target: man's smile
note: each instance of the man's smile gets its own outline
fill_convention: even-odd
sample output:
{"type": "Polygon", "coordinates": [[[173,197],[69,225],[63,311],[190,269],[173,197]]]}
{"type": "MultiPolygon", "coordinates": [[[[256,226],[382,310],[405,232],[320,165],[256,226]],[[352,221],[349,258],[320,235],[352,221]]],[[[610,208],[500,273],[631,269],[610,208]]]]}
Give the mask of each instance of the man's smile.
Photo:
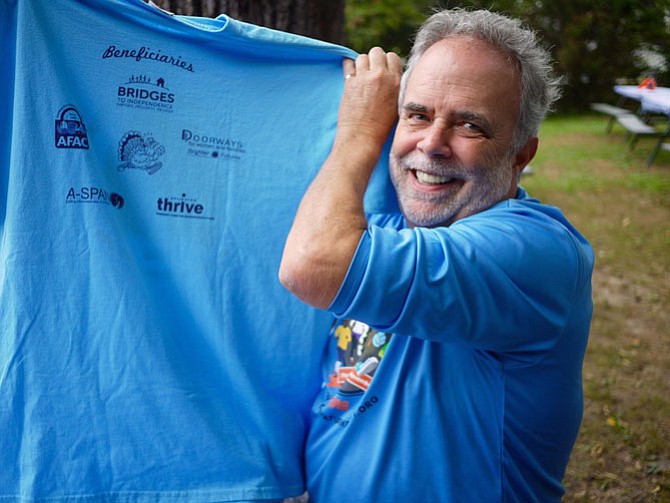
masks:
{"type": "Polygon", "coordinates": [[[409,170],[414,174],[416,178],[421,184],[428,185],[441,185],[446,184],[454,180],[454,178],[446,176],[441,176],[429,173],[422,171],[411,169],[413,170],[409,170]]]}

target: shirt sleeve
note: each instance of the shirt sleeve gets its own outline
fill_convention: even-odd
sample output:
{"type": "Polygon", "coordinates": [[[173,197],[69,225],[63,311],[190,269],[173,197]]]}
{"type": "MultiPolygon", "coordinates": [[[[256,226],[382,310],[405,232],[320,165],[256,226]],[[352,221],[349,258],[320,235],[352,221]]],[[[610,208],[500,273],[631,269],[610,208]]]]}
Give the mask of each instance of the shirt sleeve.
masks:
{"type": "Polygon", "coordinates": [[[503,204],[445,227],[433,229],[420,228],[396,230],[372,225],[362,237],[346,278],[330,309],[336,316],[360,320],[377,329],[439,342],[462,341],[484,350],[501,351],[543,351],[551,348],[562,334],[580,289],[590,288],[591,251],[587,242],[568,224],[539,211],[503,204]]]}

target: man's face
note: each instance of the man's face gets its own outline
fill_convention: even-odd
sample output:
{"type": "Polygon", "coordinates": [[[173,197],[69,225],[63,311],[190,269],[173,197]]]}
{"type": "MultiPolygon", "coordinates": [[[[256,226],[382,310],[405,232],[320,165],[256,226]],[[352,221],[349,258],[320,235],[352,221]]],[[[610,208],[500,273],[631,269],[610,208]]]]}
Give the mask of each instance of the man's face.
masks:
{"type": "Polygon", "coordinates": [[[536,139],[532,139],[519,155],[511,155],[510,151],[518,115],[520,92],[520,79],[518,69],[499,52],[482,42],[466,37],[455,37],[435,43],[421,57],[409,78],[391,151],[391,178],[398,194],[401,209],[410,226],[431,227],[450,224],[459,219],[486,209],[500,201],[515,195],[517,174],[535,153],[536,139]]]}

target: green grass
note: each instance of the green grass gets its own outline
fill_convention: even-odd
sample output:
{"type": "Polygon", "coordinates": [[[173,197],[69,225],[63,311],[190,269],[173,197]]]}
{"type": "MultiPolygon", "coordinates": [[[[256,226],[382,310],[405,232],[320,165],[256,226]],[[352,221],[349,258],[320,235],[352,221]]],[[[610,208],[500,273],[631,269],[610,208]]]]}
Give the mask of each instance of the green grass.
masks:
{"type": "Polygon", "coordinates": [[[585,413],[581,431],[564,482],[568,490],[564,502],[623,502],[670,501],[670,334],[670,152],[660,152],[651,168],[645,168],[645,162],[654,145],[654,139],[642,138],[633,151],[628,147],[623,130],[615,126],[610,135],[605,132],[607,119],[603,116],[550,117],[543,125],[540,135],[540,150],[532,163],[533,173],[522,178],[522,185],[534,196],[547,203],[559,206],[591,243],[596,254],[594,277],[594,316],[584,369],[585,413]]]}

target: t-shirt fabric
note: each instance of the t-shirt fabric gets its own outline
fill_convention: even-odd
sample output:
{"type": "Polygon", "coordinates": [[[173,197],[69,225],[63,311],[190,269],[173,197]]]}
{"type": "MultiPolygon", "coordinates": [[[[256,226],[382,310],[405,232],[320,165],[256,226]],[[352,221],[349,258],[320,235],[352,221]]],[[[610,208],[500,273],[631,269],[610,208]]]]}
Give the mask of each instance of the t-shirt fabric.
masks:
{"type": "Polygon", "coordinates": [[[443,228],[407,228],[400,214],[371,215],[347,275],[330,309],[337,317],[324,360],[324,385],[314,404],[307,453],[307,476],[314,503],[383,501],[496,502],[559,502],[564,491],[561,482],[580,425],[583,403],[581,372],[592,311],[591,288],[593,249],[557,209],[533,199],[520,187],[517,197],[443,228]]]}
{"type": "MultiPolygon", "coordinates": [[[[284,241],[301,196],[328,153],[333,140],[342,85],[342,58],[356,55],[345,48],[236,21],[224,15],[214,19],[170,15],[139,0],[0,0],[0,421],[0,501],[195,503],[283,498],[304,492],[303,453],[309,409],[320,382],[320,356],[331,321],[330,314],[309,308],[285,291],[276,279],[284,241]]],[[[367,201],[371,208],[394,201],[381,163],[367,201]]]]}

